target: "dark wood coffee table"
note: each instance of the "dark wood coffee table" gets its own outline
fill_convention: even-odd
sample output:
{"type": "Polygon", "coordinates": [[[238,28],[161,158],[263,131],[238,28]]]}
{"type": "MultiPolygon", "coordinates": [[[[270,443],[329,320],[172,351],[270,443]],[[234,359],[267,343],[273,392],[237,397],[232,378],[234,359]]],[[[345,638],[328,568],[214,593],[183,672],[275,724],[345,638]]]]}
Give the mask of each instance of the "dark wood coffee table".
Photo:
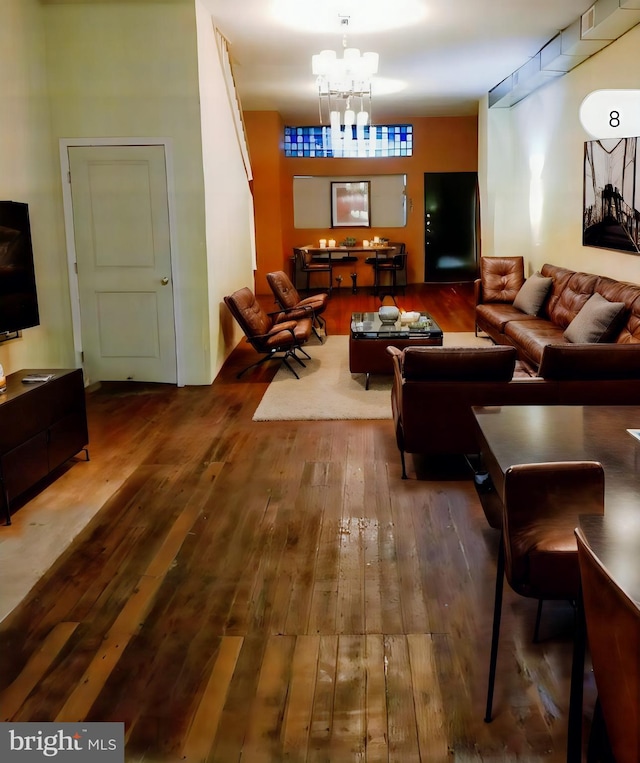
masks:
{"type": "Polygon", "coordinates": [[[383,324],[377,312],[352,313],[350,329],[349,350],[349,365],[351,373],[366,373],[365,389],[369,387],[370,374],[393,374],[392,360],[386,349],[389,345],[402,349],[411,346],[443,346],[443,332],[431,315],[421,311],[421,325],[402,325],[399,320],[392,324],[383,324]]]}

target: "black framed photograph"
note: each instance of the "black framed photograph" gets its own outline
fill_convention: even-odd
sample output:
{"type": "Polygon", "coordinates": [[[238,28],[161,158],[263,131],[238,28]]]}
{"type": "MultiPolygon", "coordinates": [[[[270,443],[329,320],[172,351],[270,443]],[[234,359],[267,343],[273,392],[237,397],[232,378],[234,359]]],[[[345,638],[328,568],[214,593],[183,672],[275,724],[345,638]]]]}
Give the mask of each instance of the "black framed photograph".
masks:
{"type": "Polygon", "coordinates": [[[370,227],[370,181],[342,181],[338,182],[331,182],[331,227],[370,227]]]}
{"type": "Polygon", "coordinates": [[[638,163],[638,137],[596,140],[585,143],[584,164],[583,245],[614,250],[636,254],[640,254],[640,167],[638,163]]]}

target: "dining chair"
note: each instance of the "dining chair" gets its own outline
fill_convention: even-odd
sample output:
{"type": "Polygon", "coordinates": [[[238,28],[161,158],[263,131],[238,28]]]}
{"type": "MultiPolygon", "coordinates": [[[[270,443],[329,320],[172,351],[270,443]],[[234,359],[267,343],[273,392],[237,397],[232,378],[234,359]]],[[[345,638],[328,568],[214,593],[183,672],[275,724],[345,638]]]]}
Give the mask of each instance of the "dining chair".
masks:
{"type": "Polygon", "coordinates": [[[295,353],[300,350],[307,358],[311,358],[301,346],[309,339],[312,329],[312,318],[308,316],[297,320],[290,319],[285,310],[274,313],[268,313],[263,309],[250,289],[245,287],[223,298],[225,303],[245,334],[246,340],[256,351],[264,356],[256,362],[249,365],[237,374],[238,379],[248,370],[272,359],[278,359],[298,378],[300,378],[288,361],[291,357],[304,367],[304,363],[295,353]]]}
{"type": "Polygon", "coordinates": [[[313,330],[318,339],[322,340],[316,328],[323,328],[327,336],[326,322],[322,315],[326,309],[329,299],[328,293],[318,293],[302,299],[291,280],[284,271],[267,272],[266,279],[277,303],[282,309],[287,311],[289,318],[297,320],[306,317],[311,317],[313,330]]]}
{"type": "Polygon", "coordinates": [[[390,280],[388,286],[391,290],[391,294],[395,294],[398,287],[402,289],[404,295],[407,280],[406,277],[406,270],[407,254],[405,244],[401,242],[389,242],[388,247],[395,247],[395,252],[382,257],[378,256],[367,257],[364,263],[373,267],[373,274],[374,294],[378,294],[381,286],[381,276],[388,273],[390,280]]]}
{"type": "Polygon", "coordinates": [[[531,598],[576,601],[580,590],[580,575],[575,531],[581,514],[604,514],[604,472],[600,463],[591,461],[515,464],[508,469],[504,478],[501,537],[498,554],[485,722],[491,722],[502,605],[504,578],[516,593],[531,598]]]}
{"type": "Polygon", "coordinates": [[[294,257],[296,261],[296,268],[301,272],[306,274],[306,291],[309,292],[310,288],[310,278],[312,274],[323,273],[328,273],[328,292],[331,296],[333,279],[332,272],[331,252],[328,253],[328,259],[320,261],[314,260],[311,254],[307,250],[300,248],[294,248],[294,257]]]}
{"type": "Polygon", "coordinates": [[[626,594],[593,552],[581,529],[576,528],[576,535],[587,636],[597,691],[597,699],[588,746],[587,761],[614,761],[618,763],[639,763],[640,753],[640,605],[626,594]]]}

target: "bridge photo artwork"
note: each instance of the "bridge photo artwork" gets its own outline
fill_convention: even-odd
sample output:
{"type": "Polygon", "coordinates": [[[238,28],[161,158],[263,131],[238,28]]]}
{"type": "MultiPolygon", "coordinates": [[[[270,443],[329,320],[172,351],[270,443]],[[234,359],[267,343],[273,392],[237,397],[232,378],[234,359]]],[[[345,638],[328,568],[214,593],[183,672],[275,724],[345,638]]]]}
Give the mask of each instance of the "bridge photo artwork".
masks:
{"type": "Polygon", "coordinates": [[[584,162],[584,190],[583,245],[616,250],[640,255],[640,167],[638,163],[638,137],[626,137],[617,139],[594,140],[585,143],[584,162]]]}

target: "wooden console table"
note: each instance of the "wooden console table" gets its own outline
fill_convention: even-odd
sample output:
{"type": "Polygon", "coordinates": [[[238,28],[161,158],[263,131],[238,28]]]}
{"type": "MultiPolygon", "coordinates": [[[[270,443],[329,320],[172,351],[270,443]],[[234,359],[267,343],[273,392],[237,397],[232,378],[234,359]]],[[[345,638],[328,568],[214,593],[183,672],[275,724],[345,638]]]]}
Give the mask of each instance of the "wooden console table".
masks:
{"type": "Polygon", "coordinates": [[[13,500],[32,487],[77,453],[84,451],[88,461],[88,434],[83,376],[81,369],[26,369],[7,375],[7,390],[0,395],[0,466],[1,500],[5,513],[7,525],[11,524],[10,505],[13,500]],[[52,380],[46,382],[26,383],[22,381],[26,375],[35,374],[53,374],[52,380]]]}

